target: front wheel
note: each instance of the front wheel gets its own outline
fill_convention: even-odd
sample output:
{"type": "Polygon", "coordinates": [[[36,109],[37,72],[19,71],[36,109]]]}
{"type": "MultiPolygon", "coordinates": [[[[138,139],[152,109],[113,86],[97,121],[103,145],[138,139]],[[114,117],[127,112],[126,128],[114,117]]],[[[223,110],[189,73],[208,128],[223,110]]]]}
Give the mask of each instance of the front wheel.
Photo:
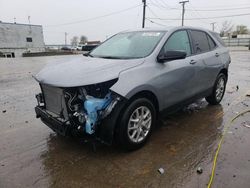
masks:
{"type": "Polygon", "coordinates": [[[217,78],[214,85],[212,94],[210,96],[206,97],[206,101],[210,104],[212,105],[216,105],[220,103],[223,97],[225,92],[227,79],[226,78],[225,74],[221,73],[217,76],[217,78]]]}
{"type": "Polygon", "coordinates": [[[125,110],[120,120],[120,121],[117,134],[119,142],[123,148],[127,149],[128,150],[134,150],[139,148],[143,146],[146,142],[150,136],[154,125],[155,123],[156,115],[156,111],[154,106],[151,101],[145,98],[139,98],[131,102],[125,110]]]}

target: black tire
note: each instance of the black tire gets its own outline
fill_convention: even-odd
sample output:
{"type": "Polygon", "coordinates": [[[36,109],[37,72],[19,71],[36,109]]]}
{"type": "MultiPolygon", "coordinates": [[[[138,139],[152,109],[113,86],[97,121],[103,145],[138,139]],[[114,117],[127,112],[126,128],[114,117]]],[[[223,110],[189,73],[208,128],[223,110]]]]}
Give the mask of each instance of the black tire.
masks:
{"type": "Polygon", "coordinates": [[[208,103],[212,105],[218,105],[221,101],[224,95],[226,88],[227,79],[225,74],[221,73],[217,76],[215,83],[214,84],[213,90],[211,95],[205,98],[208,103]],[[221,81],[222,80],[224,84],[223,85],[223,91],[221,87],[220,89],[221,93],[219,94],[221,95],[217,96],[217,92],[216,92],[218,88],[221,81]]]}
{"type": "MultiPolygon", "coordinates": [[[[151,101],[145,98],[137,98],[129,104],[123,112],[122,112],[120,120],[118,124],[119,127],[117,128],[116,137],[118,139],[119,145],[123,147],[125,150],[129,150],[129,151],[138,149],[142,147],[147,141],[149,138],[151,134],[156,121],[156,112],[155,107],[151,101]],[[148,119],[144,121],[141,115],[142,120],[139,121],[141,122],[136,122],[134,125],[133,123],[130,118],[136,116],[137,118],[136,110],[143,113],[146,112],[150,111],[151,116],[151,124],[148,129],[144,128],[147,127],[141,124],[145,123],[145,122],[150,119],[149,117],[150,115],[147,116],[148,119]],[[139,135],[143,134],[147,132],[146,136],[140,142],[138,138],[137,141],[133,141],[131,137],[132,137],[131,132],[129,131],[137,131],[137,136],[138,134],[138,130],[140,131],[139,135]],[[128,131],[129,126],[133,125],[133,127],[137,127],[136,130],[133,130],[128,131]]],[[[150,124],[149,122],[148,125],[150,124]]]]}

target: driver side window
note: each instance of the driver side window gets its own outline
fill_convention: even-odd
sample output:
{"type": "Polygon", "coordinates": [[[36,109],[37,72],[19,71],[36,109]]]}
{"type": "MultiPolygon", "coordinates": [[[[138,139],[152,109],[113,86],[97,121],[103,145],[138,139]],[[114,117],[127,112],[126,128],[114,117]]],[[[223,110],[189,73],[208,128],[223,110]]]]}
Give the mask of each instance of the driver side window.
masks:
{"type": "Polygon", "coordinates": [[[188,36],[187,31],[183,30],[173,33],[168,39],[163,48],[164,52],[169,51],[182,51],[187,53],[187,55],[188,57],[191,53],[191,49],[189,40],[188,36]]]}

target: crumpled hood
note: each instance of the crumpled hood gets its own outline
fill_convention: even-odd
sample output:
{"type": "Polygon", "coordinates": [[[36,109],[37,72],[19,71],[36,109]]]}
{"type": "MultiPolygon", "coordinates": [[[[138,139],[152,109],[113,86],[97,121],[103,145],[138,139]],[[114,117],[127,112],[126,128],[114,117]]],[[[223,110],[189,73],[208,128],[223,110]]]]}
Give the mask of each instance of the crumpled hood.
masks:
{"type": "Polygon", "coordinates": [[[34,76],[37,81],[41,83],[59,87],[72,87],[81,86],[99,83],[111,80],[119,77],[119,73],[125,70],[139,65],[143,63],[144,59],[132,59],[126,60],[112,59],[94,58],[82,56],[83,57],[77,57],[72,61],[66,62],[62,62],[49,64],[42,69],[38,74],[34,76]]]}

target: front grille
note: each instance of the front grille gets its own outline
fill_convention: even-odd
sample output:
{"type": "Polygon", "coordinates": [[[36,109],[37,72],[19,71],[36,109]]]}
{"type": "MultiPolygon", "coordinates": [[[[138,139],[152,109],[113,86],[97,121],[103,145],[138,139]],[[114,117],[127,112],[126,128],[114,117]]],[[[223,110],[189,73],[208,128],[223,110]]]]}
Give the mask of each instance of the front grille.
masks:
{"type": "Polygon", "coordinates": [[[68,119],[67,107],[66,106],[63,89],[42,84],[41,87],[43,94],[45,103],[45,107],[47,111],[52,112],[58,116],[59,117],[64,119],[68,119]]]}

